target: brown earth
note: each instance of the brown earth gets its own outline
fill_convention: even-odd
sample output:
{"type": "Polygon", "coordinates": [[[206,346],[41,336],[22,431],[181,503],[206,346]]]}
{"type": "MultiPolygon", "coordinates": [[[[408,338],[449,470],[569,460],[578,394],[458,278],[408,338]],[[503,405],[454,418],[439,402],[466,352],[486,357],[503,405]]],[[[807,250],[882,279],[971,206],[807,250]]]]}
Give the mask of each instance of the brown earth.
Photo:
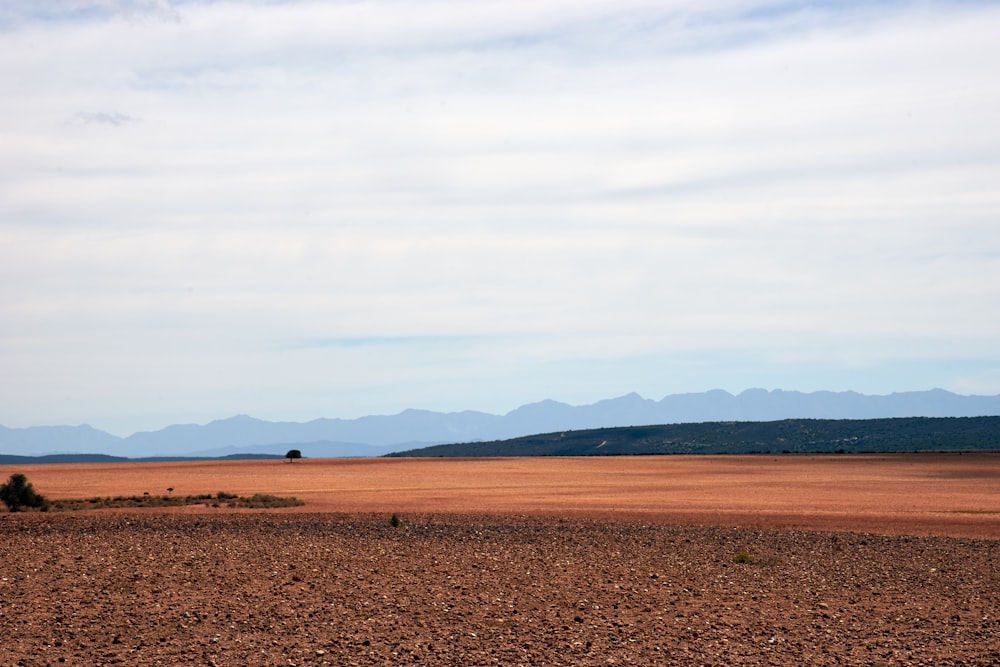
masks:
{"type": "Polygon", "coordinates": [[[307,503],[299,511],[536,514],[555,516],[585,516],[689,524],[829,530],[918,535],[1000,538],[1000,454],[922,454],[912,455],[762,456],[556,457],[477,459],[309,459],[290,464],[279,460],[0,466],[0,480],[17,471],[25,474],[39,492],[52,499],[151,494],[197,495],[222,491],[242,495],[261,493],[298,497],[307,503]]]}
{"type": "Polygon", "coordinates": [[[297,510],[237,511],[199,507],[172,512],[149,510],[0,515],[0,665],[290,665],[793,665],[1000,665],[1000,540],[1000,457],[927,455],[895,457],[671,457],[608,459],[389,460],[96,465],[0,467],[0,477],[23,471],[39,492],[53,498],[152,493],[268,493],[301,497],[308,505],[297,510]]]}

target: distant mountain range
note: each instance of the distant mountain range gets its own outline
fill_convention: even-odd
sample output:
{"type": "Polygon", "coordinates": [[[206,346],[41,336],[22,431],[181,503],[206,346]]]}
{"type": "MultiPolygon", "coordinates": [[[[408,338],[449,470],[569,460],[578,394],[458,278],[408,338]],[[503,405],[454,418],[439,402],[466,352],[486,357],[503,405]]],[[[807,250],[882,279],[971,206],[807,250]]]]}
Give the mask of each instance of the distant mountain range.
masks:
{"type": "Polygon", "coordinates": [[[86,426],[41,426],[25,428],[0,427],[0,455],[35,456],[88,453],[131,458],[166,457],[223,457],[239,454],[283,454],[294,447],[311,458],[375,456],[438,444],[500,440],[558,431],[630,426],[727,421],[758,422],[800,418],[819,419],[868,419],[902,417],[964,417],[1000,415],[1000,396],[963,396],[939,389],[883,395],[865,395],[854,392],[812,392],[753,389],[735,395],[721,390],[667,396],[660,400],[646,399],[634,393],[588,405],[574,406],[550,400],[524,405],[502,416],[474,411],[444,413],[411,409],[392,416],[368,416],[355,419],[319,419],[307,422],[269,422],[241,415],[203,425],[172,425],[157,431],[136,433],[123,438],[86,426]]]}

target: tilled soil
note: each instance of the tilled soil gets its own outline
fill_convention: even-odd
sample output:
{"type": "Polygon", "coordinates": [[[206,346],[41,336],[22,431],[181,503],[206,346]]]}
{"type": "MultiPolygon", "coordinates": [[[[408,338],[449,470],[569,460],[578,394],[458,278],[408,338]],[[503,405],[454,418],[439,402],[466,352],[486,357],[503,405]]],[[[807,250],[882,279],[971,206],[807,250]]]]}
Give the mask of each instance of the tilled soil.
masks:
{"type": "Polygon", "coordinates": [[[803,665],[1000,665],[1000,571],[995,561],[1000,541],[655,525],[627,521],[462,515],[404,515],[395,527],[388,516],[288,513],[167,514],[137,513],[0,515],[0,665],[803,665]]]}
{"type": "Polygon", "coordinates": [[[26,474],[38,491],[51,500],[165,494],[180,496],[224,493],[251,496],[261,493],[301,499],[304,512],[440,514],[555,515],[682,524],[831,531],[1000,539],[1000,454],[930,454],[779,456],[521,457],[490,459],[415,458],[311,459],[292,464],[273,461],[209,461],[48,464],[0,468],[0,480],[12,473],[26,474]]]}

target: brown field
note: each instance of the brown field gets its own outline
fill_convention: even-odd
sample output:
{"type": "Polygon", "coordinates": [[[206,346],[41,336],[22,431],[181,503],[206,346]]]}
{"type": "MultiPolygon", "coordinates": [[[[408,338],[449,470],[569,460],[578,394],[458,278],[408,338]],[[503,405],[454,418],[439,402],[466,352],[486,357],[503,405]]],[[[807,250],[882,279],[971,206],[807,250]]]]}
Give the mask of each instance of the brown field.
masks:
{"type": "Polygon", "coordinates": [[[151,494],[197,495],[222,491],[244,495],[259,493],[298,497],[307,503],[298,512],[481,513],[600,517],[687,524],[791,528],[898,534],[1000,538],[1000,454],[925,454],[915,455],[761,456],[705,456],[455,459],[307,459],[291,464],[281,461],[236,461],[0,466],[0,478],[23,471],[38,491],[52,499],[151,494]]]}
{"type": "Polygon", "coordinates": [[[38,491],[53,499],[124,495],[218,493],[295,495],[307,505],[281,510],[234,510],[197,506],[168,510],[146,509],[0,514],[0,665],[998,665],[1000,655],[1000,455],[678,457],[456,460],[393,459],[0,466],[0,477],[23,471],[38,491]]]}

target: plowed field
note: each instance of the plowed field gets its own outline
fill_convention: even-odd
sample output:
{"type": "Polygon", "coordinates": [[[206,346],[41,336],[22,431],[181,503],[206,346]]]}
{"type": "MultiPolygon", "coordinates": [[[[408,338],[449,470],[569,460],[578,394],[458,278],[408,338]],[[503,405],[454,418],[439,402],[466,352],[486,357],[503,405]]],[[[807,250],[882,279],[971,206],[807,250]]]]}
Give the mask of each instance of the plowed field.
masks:
{"type": "Polygon", "coordinates": [[[391,460],[4,466],[0,476],[23,471],[38,491],[54,499],[114,495],[227,493],[293,495],[308,503],[299,509],[241,511],[198,506],[169,511],[148,509],[0,514],[0,665],[1000,665],[1000,457],[927,455],[884,457],[686,457],[591,459],[391,460]]]}
{"type": "Polygon", "coordinates": [[[0,478],[23,471],[39,492],[52,499],[151,494],[195,495],[222,492],[244,495],[259,493],[298,497],[307,503],[297,511],[314,512],[462,513],[531,514],[625,518],[699,525],[723,525],[1000,538],[1000,455],[980,454],[875,456],[704,456],[459,459],[305,459],[291,464],[281,461],[236,461],[0,466],[0,478]]]}

